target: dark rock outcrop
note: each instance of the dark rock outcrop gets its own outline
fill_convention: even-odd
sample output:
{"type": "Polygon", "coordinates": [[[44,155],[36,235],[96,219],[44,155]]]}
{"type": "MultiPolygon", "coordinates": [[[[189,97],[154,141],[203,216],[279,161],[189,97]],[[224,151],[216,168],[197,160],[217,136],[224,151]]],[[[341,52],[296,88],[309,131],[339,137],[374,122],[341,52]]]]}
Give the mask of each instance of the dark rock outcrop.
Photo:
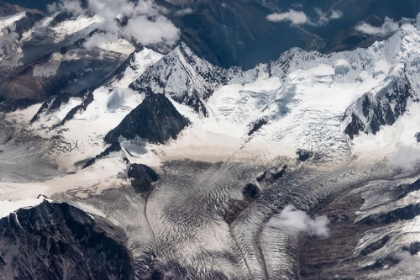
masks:
{"type": "Polygon", "coordinates": [[[189,121],[179,113],[170,101],[162,94],[153,94],[149,93],[141,104],[127,115],[119,125],[108,133],[105,137],[105,142],[110,143],[117,143],[120,136],[121,136],[127,139],[133,139],[138,136],[143,139],[147,140],[151,143],[159,143],[163,144],[171,138],[176,139],[178,134],[189,124],[189,121]]]}
{"type": "Polygon", "coordinates": [[[41,113],[48,112],[46,113],[53,112],[59,109],[62,104],[66,104],[70,100],[71,94],[65,92],[49,98],[42,105],[38,111],[35,115],[31,120],[30,122],[32,123],[38,120],[41,113]]]}
{"type": "Polygon", "coordinates": [[[370,225],[379,224],[390,224],[399,221],[413,220],[416,216],[420,215],[420,204],[411,204],[400,208],[394,210],[388,211],[390,212],[381,213],[364,218],[359,223],[370,225]]]}
{"type": "Polygon", "coordinates": [[[264,125],[268,123],[268,118],[261,118],[263,119],[259,119],[259,120],[252,124],[252,129],[249,131],[248,136],[250,136],[257,131],[264,125]]]}
{"type": "Polygon", "coordinates": [[[65,203],[61,204],[51,203],[45,201],[38,206],[28,209],[21,209],[0,220],[0,274],[8,279],[126,279],[133,279],[133,268],[131,255],[123,244],[125,237],[121,230],[109,225],[105,226],[104,220],[97,222],[84,212],[65,203]]]}
{"type": "Polygon", "coordinates": [[[280,178],[284,175],[287,168],[287,165],[283,164],[280,168],[275,167],[268,170],[267,170],[256,178],[259,183],[263,183],[270,184],[274,183],[276,180],[280,178]]]}
{"type": "Polygon", "coordinates": [[[260,190],[255,184],[249,183],[244,187],[243,192],[243,194],[245,198],[249,198],[254,199],[258,198],[260,195],[260,190]]]}
{"type": "Polygon", "coordinates": [[[94,158],[89,159],[85,164],[82,169],[84,169],[92,165],[96,162],[96,160],[103,158],[107,156],[112,152],[117,152],[121,151],[121,147],[119,143],[117,142],[115,143],[114,143],[109,147],[107,148],[102,152],[94,158]]]}
{"type": "Polygon", "coordinates": [[[405,247],[401,248],[405,251],[407,251],[412,255],[416,255],[420,250],[420,242],[416,241],[412,243],[407,247],[405,247]]]}
{"type": "Polygon", "coordinates": [[[19,34],[20,38],[21,37],[23,33],[31,29],[35,24],[38,21],[42,18],[42,15],[40,13],[36,13],[26,12],[26,16],[19,20],[14,23],[14,27],[12,31],[13,31],[19,34]]]}
{"type": "Polygon", "coordinates": [[[381,89],[376,94],[366,93],[361,97],[352,105],[346,110],[343,120],[350,118],[349,122],[345,129],[345,133],[352,139],[361,132],[376,134],[382,125],[393,125],[398,118],[406,112],[408,99],[413,96],[413,91],[404,69],[400,77],[395,79],[394,81],[390,81],[388,85],[381,89]]]}
{"type": "Polygon", "coordinates": [[[396,198],[401,199],[405,197],[410,193],[420,190],[420,178],[413,183],[411,184],[407,184],[399,185],[398,187],[395,191],[397,192],[398,196],[398,197],[396,198]]]}
{"type": "Polygon", "coordinates": [[[67,121],[71,120],[77,112],[84,111],[86,111],[87,107],[94,101],[94,97],[92,92],[89,92],[86,96],[82,103],[79,105],[70,110],[68,114],[65,117],[60,124],[60,125],[64,125],[67,121]]]}
{"type": "Polygon", "coordinates": [[[63,11],[65,12],[61,12],[56,15],[51,22],[51,26],[55,26],[54,27],[67,20],[72,18],[73,16],[73,14],[67,11],[63,11]]]}
{"type": "Polygon", "coordinates": [[[132,164],[129,168],[128,173],[128,177],[131,178],[131,184],[136,191],[143,193],[149,193],[152,189],[152,184],[160,179],[157,173],[151,168],[145,165],[141,164],[132,164]]]}
{"type": "Polygon", "coordinates": [[[378,250],[386,245],[390,238],[391,237],[387,235],[380,239],[378,241],[374,242],[368,246],[363,250],[362,249],[361,255],[365,256],[368,255],[373,252],[378,250]]]}
{"type": "Polygon", "coordinates": [[[303,162],[308,160],[314,156],[314,153],[310,151],[302,149],[298,149],[296,153],[298,156],[299,161],[303,162]]]}

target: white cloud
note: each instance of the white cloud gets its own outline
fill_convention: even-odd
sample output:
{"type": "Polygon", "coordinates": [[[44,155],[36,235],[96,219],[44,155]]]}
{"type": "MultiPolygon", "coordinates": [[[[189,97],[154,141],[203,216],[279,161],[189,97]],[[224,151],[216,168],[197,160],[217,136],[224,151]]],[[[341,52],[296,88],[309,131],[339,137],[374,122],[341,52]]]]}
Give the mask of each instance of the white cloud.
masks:
{"type": "Polygon", "coordinates": [[[314,26],[324,26],[328,24],[331,20],[335,20],[343,17],[343,13],[339,10],[334,10],[330,12],[323,12],[320,8],[315,8],[315,12],[317,13],[318,17],[314,19],[309,18],[305,13],[301,11],[297,11],[292,9],[287,12],[281,13],[274,13],[267,16],[267,20],[275,22],[288,21],[293,25],[299,25],[308,24],[314,26]]]}
{"type": "Polygon", "coordinates": [[[305,13],[300,11],[296,11],[292,9],[287,12],[281,13],[274,13],[267,16],[267,20],[275,22],[288,21],[290,21],[292,25],[299,25],[303,24],[308,23],[309,20],[305,13]]]}
{"type": "Polygon", "coordinates": [[[192,12],[194,11],[190,8],[186,8],[186,9],[179,10],[175,12],[175,15],[178,16],[182,16],[190,14],[194,13],[192,12]]]}
{"type": "Polygon", "coordinates": [[[343,12],[339,10],[333,10],[331,13],[330,17],[328,17],[332,20],[335,19],[339,19],[343,17],[343,12]]]}
{"type": "Polygon", "coordinates": [[[293,3],[292,6],[293,8],[302,9],[303,8],[303,4],[299,3],[293,3]]]}
{"type": "Polygon", "coordinates": [[[397,260],[402,261],[406,259],[408,259],[412,257],[409,251],[397,251],[399,252],[395,252],[392,256],[397,259],[397,260]]]}
{"type": "Polygon", "coordinates": [[[304,212],[296,209],[293,205],[287,205],[278,216],[272,217],[266,225],[269,226],[285,230],[290,232],[294,234],[303,233],[311,234],[320,237],[329,237],[329,231],[328,227],[329,221],[327,217],[323,216],[313,219],[304,212]]]}
{"type": "Polygon", "coordinates": [[[339,19],[343,17],[343,15],[342,11],[338,10],[333,10],[330,12],[324,12],[320,9],[319,8],[315,8],[315,12],[317,13],[318,17],[319,18],[315,21],[311,21],[310,24],[314,26],[324,26],[328,24],[331,20],[334,20],[339,19]]]}
{"type": "Polygon", "coordinates": [[[170,45],[174,45],[178,39],[179,35],[179,31],[167,18],[163,16],[159,16],[155,17],[154,21],[150,21],[146,16],[140,16],[130,20],[127,25],[124,29],[124,33],[137,39],[141,43],[146,45],[151,44],[155,44],[163,42],[170,45]]]}
{"type": "Polygon", "coordinates": [[[79,1],[60,1],[62,2],[52,4],[48,6],[48,11],[51,13],[62,11],[66,11],[78,15],[83,13],[84,12],[81,6],[79,1]]]}
{"type": "Polygon", "coordinates": [[[391,19],[387,17],[386,17],[384,22],[382,26],[378,27],[375,27],[365,22],[359,25],[355,28],[356,30],[357,31],[368,35],[372,35],[380,37],[386,37],[393,34],[394,33],[399,29],[399,23],[395,22],[391,19]]]}
{"type": "Polygon", "coordinates": [[[319,26],[323,26],[328,24],[330,20],[326,12],[325,14],[321,9],[317,8],[315,8],[315,12],[316,12],[318,16],[318,20],[316,22],[312,22],[312,25],[319,26]]]}
{"type": "Polygon", "coordinates": [[[117,35],[112,33],[96,33],[92,35],[92,36],[88,38],[84,44],[84,47],[89,50],[93,48],[103,47],[104,44],[112,42],[118,39],[117,35]]]}
{"type": "MultiPolygon", "coordinates": [[[[129,0],[88,0],[88,6],[86,10],[81,8],[78,0],[60,0],[60,2],[49,7],[49,12],[60,11],[66,11],[71,12],[76,15],[84,14],[85,15],[95,15],[105,19],[101,30],[115,34],[112,36],[122,36],[128,39],[134,38],[138,42],[145,45],[150,44],[165,43],[173,46],[177,41],[179,37],[179,30],[175,27],[173,23],[163,15],[167,13],[166,9],[157,5],[151,0],[127,1],[129,0]],[[120,26],[117,19],[128,18],[128,23],[124,26],[120,26]]],[[[94,47],[95,44],[91,38],[86,44],[87,47],[94,47]]],[[[111,35],[107,38],[103,35],[96,36],[102,43],[104,39],[110,39],[111,35]]]]}

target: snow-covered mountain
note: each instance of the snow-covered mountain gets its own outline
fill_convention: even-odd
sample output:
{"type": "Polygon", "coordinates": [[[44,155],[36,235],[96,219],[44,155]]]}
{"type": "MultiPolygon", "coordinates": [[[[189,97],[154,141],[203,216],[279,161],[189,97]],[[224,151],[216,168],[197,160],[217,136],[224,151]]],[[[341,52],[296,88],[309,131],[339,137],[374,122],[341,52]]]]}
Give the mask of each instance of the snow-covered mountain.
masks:
{"type": "MultiPolygon", "coordinates": [[[[294,48],[284,53],[276,60],[245,71],[238,67],[223,69],[197,56],[184,42],[165,56],[149,48],[136,47],[128,40],[119,38],[90,49],[84,43],[103,22],[101,18],[85,16],[65,16],[53,25],[53,17],[47,17],[30,27],[12,44],[18,51],[6,50],[0,68],[16,71],[2,77],[1,84],[11,92],[21,87],[41,93],[60,72],[65,81],[71,75],[72,83],[59,85],[57,90],[0,115],[0,231],[0,277],[41,277],[47,279],[69,275],[81,277],[90,270],[93,278],[140,279],[302,279],[417,279],[420,272],[410,264],[418,262],[418,191],[418,164],[420,148],[416,135],[420,131],[419,74],[420,31],[417,25],[406,23],[388,39],[364,49],[326,54],[294,48]],[[38,257],[30,258],[26,249],[28,244],[38,257]],[[90,258],[95,251],[101,252],[101,259],[90,258]],[[108,264],[93,272],[99,261],[108,264]],[[30,47],[45,45],[47,50],[30,47]],[[94,247],[92,240],[100,240],[94,247]]],[[[4,26],[23,18],[25,14],[0,19],[4,26]]]]}
{"type": "MultiPolygon", "coordinates": [[[[351,149],[352,139],[360,134],[377,134],[383,126],[391,126],[402,118],[407,111],[416,110],[418,95],[418,65],[415,58],[418,54],[419,32],[413,25],[404,25],[401,30],[387,41],[376,43],[367,49],[325,55],[315,52],[306,52],[296,48],[284,54],[277,60],[268,64],[262,64],[252,70],[244,71],[237,68],[222,70],[198,58],[183,44],[150,68],[132,84],[132,88],[140,92],[163,93],[173,98],[173,100],[190,107],[197,112],[203,112],[192,99],[199,98],[201,108],[206,108],[205,118],[184,112],[192,121],[193,125],[174,145],[183,149],[192,144],[189,139],[200,139],[200,143],[206,143],[206,148],[224,146],[208,134],[221,135],[235,140],[237,150],[254,150],[259,142],[287,147],[287,152],[280,152],[274,156],[282,155],[292,157],[300,149],[308,150],[318,158],[343,159],[355,154],[356,149],[351,149]]],[[[406,140],[416,147],[414,134],[406,140]]],[[[410,131],[420,128],[411,126],[410,131]]]]}
{"type": "Polygon", "coordinates": [[[195,55],[188,46],[181,42],[180,45],[176,47],[174,51],[164,57],[151,67],[132,84],[131,88],[137,91],[149,92],[157,94],[166,94],[170,96],[177,102],[191,107],[197,112],[208,117],[207,107],[203,104],[212,94],[215,89],[225,84],[231,79],[232,73],[222,68],[213,65],[195,55]]]}

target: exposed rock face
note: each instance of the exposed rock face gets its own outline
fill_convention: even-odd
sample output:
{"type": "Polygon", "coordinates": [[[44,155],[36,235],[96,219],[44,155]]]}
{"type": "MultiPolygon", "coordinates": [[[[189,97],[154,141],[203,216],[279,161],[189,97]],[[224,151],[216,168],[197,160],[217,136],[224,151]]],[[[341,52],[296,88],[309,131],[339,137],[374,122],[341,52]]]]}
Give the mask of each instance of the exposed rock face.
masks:
{"type": "Polygon", "coordinates": [[[151,143],[164,143],[171,138],[176,139],[178,134],[188,125],[189,121],[179,113],[170,101],[162,94],[148,94],[143,102],[136,108],[127,115],[119,125],[108,133],[105,137],[105,141],[108,143],[113,143],[118,142],[119,137],[121,136],[127,139],[133,139],[137,136],[147,140],[151,143]]]}
{"type": "Polygon", "coordinates": [[[39,115],[42,113],[47,112],[52,112],[59,109],[61,105],[66,103],[70,100],[71,94],[67,93],[63,93],[52,97],[48,98],[48,100],[44,102],[36,114],[31,120],[31,124],[32,123],[39,119],[39,115]]]}
{"type": "Polygon", "coordinates": [[[302,149],[299,149],[296,153],[298,156],[299,161],[303,162],[308,160],[315,155],[314,154],[313,152],[302,149]]]}
{"type": "Polygon", "coordinates": [[[352,139],[361,132],[376,134],[382,125],[393,125],[398,118],[406,112],[408,99],[413,96],[413,91],[404,69],[400,69],[400,77],[393,76],[388,82],[386,86],[373,93],[366,93],[347,109],[344,116],[344,120],[348,123],[344,131],[348,136],[352,139]]]}
{"type": "Polygon", "coordinates": [[[402,221],[411,220],[416,216],[420,215],[420,203],[418,204],[412,204],[399,208],[393,210],[385,213],[380,213],[376,215],[373,215],[361,220],[360,222],[368,225],[381,224],[387,224],[394,223],[398,221],[402,221]]]}
{"type": "Polygon", "coordinates": [[[52,26],[56,26],[62,22],[73,17],[73,14],[67,11],[65,11],[57,14],[54,18],[51,23],[52,26]]]}
{"type": "Polygon", "coordinates": [[[287,165],[284,164],[280,167],[275,167],[268,170],[267,170],[256,178],[259,183],[269,185],[273,183],[278,179],[284,175],[287,168],[287,165]]]}
{"type": "Polygon", "coordinates": [[[80,105],[77,106],[70,110],[69,112],[62,121],[61,124],[62,125],[63,125],[68,121],[72,119],[76,113],[82,111],[86,111],[87,107],[94,101],[94,97],[92,92],[89,92],[86,96],[85,98],[80,105]]]}
{"type": "Polygon", "coordinates": [[[264,125],[268,123],[268,118],[262,118],[257,121],[252,125],[252,129],[249,131],[248,135],[250,136],[257,131],[264,125]]]}
{"type": "Polygon", "coordinates": [[[19,210],[0,220],[0,275],[6,279],[119,279],[132,279],[133,271],[131,256],[120,240],[114,240],[109,236],[114,233],[113,237],[122,238],[119,231],[111,227],[107,227],[107,233],[90,217],[82,211],[67,204],[49,203],[45,201],[37,207],[19,210]]]}
{"type": "Polygon", "coordinates": [[[152,184],[160,179],[157,173],[151,168],[145,165],[141,164],[132,164],[129,168],[128,173],[128,177],[131,178],[131,184],[136,191],[147,193],[151,191],[152,189],[152,184]]]}
{"type": "Polygon", "coordinates": [[[245,198],[250,198],[255,199],[259,197],[261,192],[259,188],[254,184],[250,183],[249,183],[244,187],[243,192],[243,194],[245,198]]]}
{"type": "Polygon", "coordinates": [[[94,158],[91,159],[87,161],[85,165],[84,164],[83,169],[88,167],[92,165],[96,162],[96,160],[103,158],[107,156],[111,153],[113,152],[117,152],[121,151],[121,147],[119,143],[117,142],[115,143],[114,143],[109,147],[107,148],[102,152],[94,158]]]}

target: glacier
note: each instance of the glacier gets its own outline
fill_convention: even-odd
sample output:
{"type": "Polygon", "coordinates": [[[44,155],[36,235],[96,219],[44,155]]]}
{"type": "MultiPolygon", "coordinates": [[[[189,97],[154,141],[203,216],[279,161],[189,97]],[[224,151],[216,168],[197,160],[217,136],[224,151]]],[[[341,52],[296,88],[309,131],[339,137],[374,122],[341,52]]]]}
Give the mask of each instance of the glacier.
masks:
{"type": "MultiPolygon", "coordinates": [[[[3,114],[0,118],[6,126],[13,126],[5,139],[0,138],[0,167],[13,165],[23,168],[27,162],[40,167],[39,173],[27,178],[19,173],[0,181],[0,216],[5,217],[23,207],[45,205],[36,197],[40,194],[46,195],[51,203],[67,203],[86,212],[96,221],[104,219],[125,233],[125,245],[132,254],[134,278],[143,280],[162,273],[166,277],[204,279],[328,279],[352,277],[358,279],[417,279],[420,272],[409,265],[418,261],[419,226],[418,215],[418,164],[420,148],[415,136],[420,131],[419,74],[420,31],[414,24],[404,24],[393,36],[366,49],[328,54],[292,49],[276,60],[247,71],[238,68],[222,69],[198,57],[183,43],[165,56],[145,47],[138,51],[127,41],[119,39],[99,52],[105,53],[117,51],[128,60],[125,69],[102,85],[90,90],[91,97],[72,96],[54,108],[54,98],[44,104],[38,102],[26,108],[3,114]],[[146,139],[117,137],[121,149],[98,158],[110,145],[104,142],[105,135],[116,127],[152,94],[164,94],[176,110],[191,122],[175,138],[162,143],[149,143],[146,139]],[[268,222],[290,204],[314,217],[323,216],[329,219],[330,237],[324,238],[291,233],[286,228],[268,226],[268,222]],[[150,193],[133,189],[127,172],[132,164],[144,164],[155,170],[159,176],[150,193]],[[243,191],[247,185],[259,191],[257,197],[247,197],[243,191]],[[299,159],[299,151],[306,151],[309,156],[304,160],[299,159]],[[94,164],[83,168],[91,158],[96,158],[94,164]],[[33,140],[21,142],[23,136],[33,140]],[[37,161],[40,154],[47,156],[37,161]]],[[[100,21],[96,19],[78,18],[64,23],[56,29],[63,34],[64,26],[72,25],[70,37],[91,32],[100,21]]],[[[46,77],[54,71],[57,61],[71,59],[71,52],[64,57],[54,56],[35,72],[46,77]]]]}

